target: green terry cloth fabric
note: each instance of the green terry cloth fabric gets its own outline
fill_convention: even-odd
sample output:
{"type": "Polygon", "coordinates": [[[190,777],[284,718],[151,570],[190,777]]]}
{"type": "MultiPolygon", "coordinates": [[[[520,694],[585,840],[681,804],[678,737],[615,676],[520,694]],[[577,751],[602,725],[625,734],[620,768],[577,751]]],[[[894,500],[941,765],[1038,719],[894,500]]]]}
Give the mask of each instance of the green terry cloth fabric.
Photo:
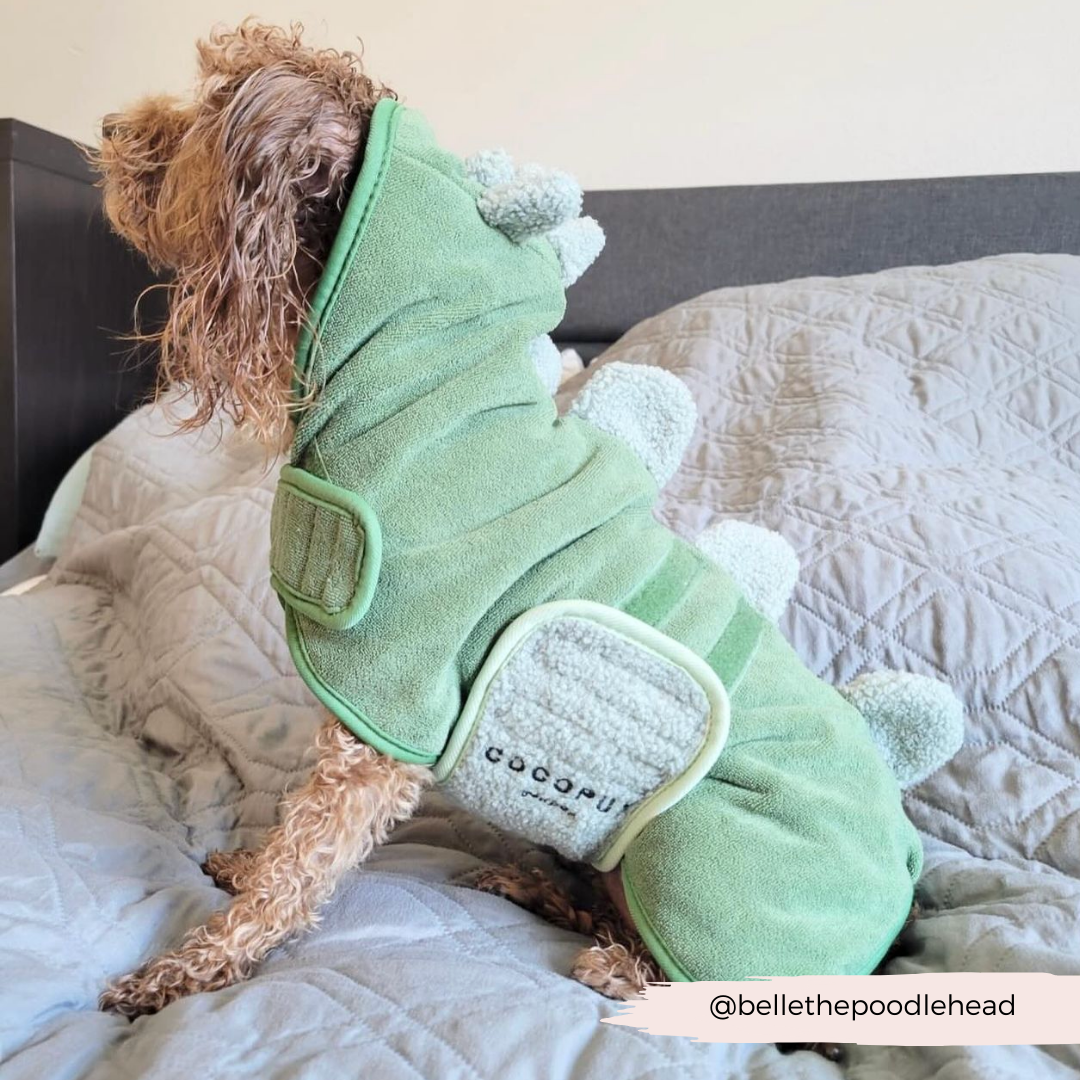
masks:
{"type": "Polygon", "coordinates": [[[676,805],[649,823],[632,843],[621,864],[623,884],[638,930],[671,979],[690,980],[809,974],[869,974],[877,966],[910,912],[913,884],[922,869],[922,850],[916,831],[900,811],[897,781],[883,765],[875,747],[863,736],[865,721],[834,689],[809,673],[774,626],[764,627],[753,660],[731,695],[731,734],[709,776],[676,805]]]}
{"type": "MultiPolygon", "coordinates": [[[[528,353],[527,342],[557,326],[566,305],[558,263],[547,241],[514,242],[483,222],[475,204],[481,188],[466,177],[460,161],[438,148],[420,114],[385,100],[375,110],[360,176],[312,306],[317,333],[300,342],[298,368],[319,391],[296,426],[292,464],[361,497],[381,525],[381,565],[370,605],[360,621],[346,630],[329,627],[286,601],[289,643],[300,671],[325,704],[363,740],[406,761],[433,763],[444,748],[469,686],[499,632],[521,612],[552,599],[585,599],[632,610],[639,593],[655,597],[646,620],[662,629],[665,616],[681,627],[676,639],[703,653],[719,638],[738,596],[724,573],[652,519],[657,486],[637,457],[620,441],[575,418],[560,419],[528,353]]],[[[322,558],[316,553],[286,557],[304,533],[273,536],[276,565],[301,564],[322,558]]]]}
{"type": "Polygon", "coordinates": [[[706,659],[733,696],[732,732],[710,779],[656,819],[630,844],[623,877],[646,939],[672,979],[868,971],[909,908],[920,845],[900,806],[899,790],[872,746],[863,718],[804,669],[721,569],[654,520],[656,483],[628,446],[577,418],[559,419],[529,355],[529,340],[554,328],[565,309],[558,261],[542,238],[516,243],[483,222],[475,204],[481,191],[457,159],[438,148],[420,115],[386,100],[375,109],[361,170],[311,309],[312,333],[303,335],[297,354],[298,379],[313,390],[295,429],[292,472],[279,490],[272,530],[272,561],[279,577],[291,652],[306,683],[364,741],[405,761],[434,763],[447,744],[473,679],[501,632],[519,615],[550,600],[586,599],[633,614],[706,659]],[[347,574],[307,547],[314,536],[347,561],[347,574]],[[317,498],[305,514],[289,510],[303,491],[317,498]]]}

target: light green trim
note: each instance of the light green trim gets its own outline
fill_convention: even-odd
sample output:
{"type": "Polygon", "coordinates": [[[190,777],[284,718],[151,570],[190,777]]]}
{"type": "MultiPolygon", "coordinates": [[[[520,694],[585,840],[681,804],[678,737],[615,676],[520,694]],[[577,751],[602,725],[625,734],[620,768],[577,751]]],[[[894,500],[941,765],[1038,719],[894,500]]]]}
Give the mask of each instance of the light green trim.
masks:
{"type": "Polygon", "coordinates": [[[624,894],[634,927],[651,954],[671,981],[690,982],[695,981],[670,954],[653,927],[628,878],[623,867],[620,872],[624,894]]]}
{"type": "Polygon", "coordinates": [[[389,150],[393,143],[400,107],[394,99],[386,98],[375,104],[363,150],[363,163],[310,305],[309,315],[299,331],[295,356],[294,394],[302,398],[304,390],[302,379],[309,371],[312,353],[319,329],[333,308],[348,269],[361,242],[390,158],[389,150]]]}
{"type": "Polygon", "coordinates": [[[295,612],[284,604],[286,616],[286,637],[293,662],[302,678],[322,704],[361,740],[375,749],[397,760],[411,764],[434,765],[437,755],[422,751],[388,737],[377,728],[358,710],[353,707],[316,673],[309,659],[301,630],[295,612]]]}
{"type": "Polygon", "coordinates": [[[463,710],[444,751],[433,769],[436,781],[445,781],[452,773],[474,736],[495,678],[530,635],[542,625],[559,618],[574,617],[592,621],[632,643],[650,651],[685,671],[702,689],[709,703],[709,719],[704,738],[693,760],[682,773],[663,784],[632,809],[605,848],[591,862],[601,871],[615,868],[630,843],[653,818],[675,804],[707,775],[726,743],[730,724],[730,705],[726,689],[708,664],[690,649],[623,611],[590,601],[570,600],[550,602],[526,611],[506,628],[495,644],[476,677],[463,710]]]}
{"type": "Polygon", "coordinates": [[[362,497],[294,466],[286,465],[281,471],[276,498],[296,498],[329,511],[348,523],[357,536],[358,549],[354,565],[350,568],[355,587],[349,600],[343,606],[330,608],[318,599],[302,592],[281,578],[275,558],[276,544],[310,544],[311,536],[301,539],[291,536],[280,537],[273,530],[271,541],[271,584],[287,605],[328,629],[343,630],[354,626],[366,613],[374,594],[381,565],[382,548],[381,531],[375,512],[362,497]]]}

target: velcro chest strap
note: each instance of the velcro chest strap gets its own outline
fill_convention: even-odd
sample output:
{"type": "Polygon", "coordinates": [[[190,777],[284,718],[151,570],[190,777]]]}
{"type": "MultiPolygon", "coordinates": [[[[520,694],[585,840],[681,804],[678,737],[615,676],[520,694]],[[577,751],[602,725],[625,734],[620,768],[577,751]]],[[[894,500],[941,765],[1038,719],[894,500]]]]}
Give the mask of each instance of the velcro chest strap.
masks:
{"type": "Polygon", "coordinates": [[[271,583],[286,605],[329,629],[346,629],[356,624],[368,610],[375,589],[381,561],[381,533],[375,513],[362,497],[293,466],[282,467],[271,515],[271,583]]]}

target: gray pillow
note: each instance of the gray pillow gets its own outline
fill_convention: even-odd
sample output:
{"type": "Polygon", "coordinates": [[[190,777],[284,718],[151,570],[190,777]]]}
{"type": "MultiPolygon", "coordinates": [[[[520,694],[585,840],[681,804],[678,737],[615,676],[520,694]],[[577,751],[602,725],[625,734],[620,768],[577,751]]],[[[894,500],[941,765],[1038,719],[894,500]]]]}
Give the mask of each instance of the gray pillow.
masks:
{"type": "Polygon", "coordinates": [[[677,475],[662,493],[657,514],[687,538],[723,517],[742,518],[782,532],[799,554],[803,574],[781,626],[814,671],[837,684],[885,666],[947,679],[967,705],[967,742],[954,761],[908,794],[909,812],[923,830],[983,857],[1022,855],[1076,875],[1080,871],[1080,541],[1080,257],[1010,255],[946,267],[901,269],[842,279],[823,278],[719,290],[686,302],[635,326],[560,394],[564,403],[598,365],[614,361],[660,365],[681,377],[693,390],[700,412],[696,435],[677,475]]]}

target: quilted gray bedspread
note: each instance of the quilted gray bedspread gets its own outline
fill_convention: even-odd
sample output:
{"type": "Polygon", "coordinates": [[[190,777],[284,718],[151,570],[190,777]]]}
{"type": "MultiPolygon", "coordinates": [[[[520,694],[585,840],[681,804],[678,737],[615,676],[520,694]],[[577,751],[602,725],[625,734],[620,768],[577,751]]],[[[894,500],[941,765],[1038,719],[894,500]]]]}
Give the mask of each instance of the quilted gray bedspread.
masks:
{"type": "MultiPolygon", "coordinates": [[[[144,410],[125,422],[95,450],[90,482],[67,550],[44,587],[0,602],[0,1070],[2,1080],[121,1080],[128,1077],[568,1077],[640,1080],[734,1076],[757,1080],[840,1076],[841,1070],[810,1054],[782,1057],[772,1046],[702,1045],[597,1023],[616,1008],[563,976],[581,941],[467,885],[483,863],[533,853],[433,797],[339,892],[316,932],[277,951],[250,983],[183,1001],[133,1024],[94,1010],[106,979],[130,969],[228,900],[198,868],[208,849],[254,844],[272,820],[281,790],[300,781],[319,710],[291,667],[265,569],[274,466],[230,436],[165,437],[162,416],[144,410]]],[[[798,549],[804,574],[783,625],[811,668],[836,681],[887,665],[951,680],[968,705],[967,744],[953,762],[909,794],[909,808],[928,850],[914,955],[893,962],[892,971],[1031,970],[1080,975],[1080,654],[1080,258],[1013,256],[954,267],[716,291],[639,325],[603,358],[665,365],[689,383],[702,409],[697,438],[658,512],[687,537],[727,514],[778,528],[798,549]]],[[[851,1047],[847,1073],[857,1078],[1080,1077],[1080,1049],[851,1047]]]]}

